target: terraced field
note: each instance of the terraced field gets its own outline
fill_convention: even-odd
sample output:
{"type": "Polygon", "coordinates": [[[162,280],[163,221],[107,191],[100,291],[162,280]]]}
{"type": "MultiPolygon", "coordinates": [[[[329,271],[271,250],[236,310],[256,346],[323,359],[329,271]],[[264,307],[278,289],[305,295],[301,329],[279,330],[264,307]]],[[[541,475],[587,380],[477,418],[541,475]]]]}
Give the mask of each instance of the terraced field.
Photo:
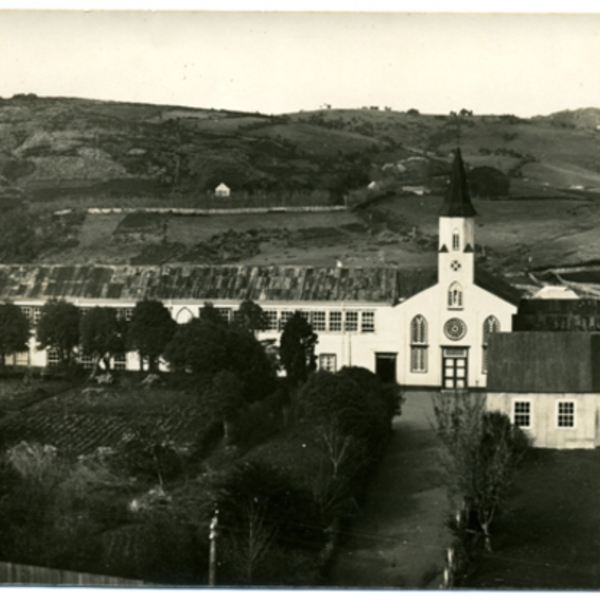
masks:
{"type": "Polygon", "coordinates": [[[77,389],[41,402],[32,407],[0,420],[0,439],[3,445],[10,446],[25,441],[52,445],[65,452],[77,455],[89,453],[100,447],[113,445],[119,442],[125,433],[137,427],[149,426],[158,430],[177,445],[191,444],[209,424],[210,416],[195,405],[189,395],[167,390],[92,390],[92,393],[77,389]]]}
{"type": "Polygon", "coordinates": [[[137,426],[152,426],[164,432],[166,437],[178,445],[186,445],[192,443],[207,421],[191,413],[181,413],[146,415],[139,417],[133,414],[121,415],[74,413],[61,413],[38,411],[28,413],[23,413],[6,419],[0,423],[0,437],[6,445],[11,446],[24,440],[30,442],[36,441],[42,444],[49,444],[63,451],[77,455],[90,453],[99,447],[112,446],[118,443],[126,432],[137,426]]]}

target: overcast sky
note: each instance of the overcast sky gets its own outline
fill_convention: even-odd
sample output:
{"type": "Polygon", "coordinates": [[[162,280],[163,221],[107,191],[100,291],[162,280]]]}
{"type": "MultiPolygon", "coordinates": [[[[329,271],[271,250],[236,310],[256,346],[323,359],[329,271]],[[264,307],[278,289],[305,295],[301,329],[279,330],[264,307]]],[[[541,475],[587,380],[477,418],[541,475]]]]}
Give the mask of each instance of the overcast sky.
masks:
{"type": "Polygon", "coordinates": [[[9,97],[16,93],[132,101],[277,113],[315,109],[326,103],[343,109],[368,105],[390,106],[396,110],[418,109],[422,112],[441,113],[467,108],[477,113],[512,113],[522,116],[600,105],[600,15],[380,13],[152,12],[0,11],[0,96],[9,97]]]}

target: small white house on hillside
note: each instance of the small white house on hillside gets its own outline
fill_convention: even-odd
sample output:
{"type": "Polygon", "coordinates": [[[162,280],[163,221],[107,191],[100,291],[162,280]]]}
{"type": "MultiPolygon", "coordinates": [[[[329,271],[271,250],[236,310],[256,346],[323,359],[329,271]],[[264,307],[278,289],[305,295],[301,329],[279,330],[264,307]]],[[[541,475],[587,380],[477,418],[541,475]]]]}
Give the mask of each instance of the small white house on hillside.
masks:
{"type": "Polygon", "coordinates": [[[231,191],[229,187],[224,183],[220,183],[215,189],[215,196],[220,197],[230,197],[231,191]]]}
{"type": "Polygon", "coordinates": [[[534,446],[546,448],[594,448],[600,445],[600,333],[568,331],[523,331],[508,333],[495,333],[490,336],[486,408],[503,412],[516,424],[529,434],[534,446]]]}

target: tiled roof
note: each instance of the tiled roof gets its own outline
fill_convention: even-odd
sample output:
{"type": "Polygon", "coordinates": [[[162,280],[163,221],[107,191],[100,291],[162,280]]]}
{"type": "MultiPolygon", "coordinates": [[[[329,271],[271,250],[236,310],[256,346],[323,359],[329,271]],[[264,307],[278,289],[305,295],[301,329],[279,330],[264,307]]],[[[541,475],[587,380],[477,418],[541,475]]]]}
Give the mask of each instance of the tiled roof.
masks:
{"type": "Polygon", "coordinates": [[[162,300],[234,300],[312,302],[328,301],[335,302],[370,302],[395,304],[437,283],[436,269],[357,268],[217,266],[88,266],[0,265],[0,298],[7,300],[44,300],[52,298],[135,301],[145,298],[154,298],[162,300]]]}
{"type": "Polygon", "coordinates": [[[488,350],[487,392],[542,393],[575,393],[600,392],[600,372],[597,367],[600,356],[600,335],[587,332],[558,332],[537,331],[531,332],[496,333],[491,335],[488,350]]]}

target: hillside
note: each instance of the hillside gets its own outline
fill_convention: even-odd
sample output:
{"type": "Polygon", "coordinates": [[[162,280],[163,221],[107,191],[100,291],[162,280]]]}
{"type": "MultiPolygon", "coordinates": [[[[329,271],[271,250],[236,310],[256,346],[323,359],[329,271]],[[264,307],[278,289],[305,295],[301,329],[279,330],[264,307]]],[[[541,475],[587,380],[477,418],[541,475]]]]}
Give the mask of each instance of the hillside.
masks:
{"type": "MultiPolygon", "coordinates": [[[[447,174],[449,154],[457,141],[456,119],[443,115],[420,115],[416,110],[400,113],[386,109],[324,110],[275,116],[202,109],[63,98],[39,98],[30,94],[0,100],[0,189],[5,196],[41,200],[73,196],[136,196],[195,199],[224,180],[235,193],[265,191],[276,193],[320,190],[345,192],[365,186],[370,180],[436,185],[436,178],[447,174]]],[[[466,162],[472,167],[490,166],[510,176],[512,197],[561,192],[569,187],[600,188],[599,109],[587,109],[525,120],[509,115],[480,117],[461,110],[460,138],[466,162]]]]}
{"type": "Polygon", "coordinates": [[[545,264],[598,259],[594,244],[581,247],[582,234],[591,237],[600,185],[600,109],[584,109],[525,119],[509,115],[474,115],[463,109],[458,116],[421,114],[415,109],[402,113],[379,107],[319,110],[279,115],[65,98],[40,98],[30,94],[0,100],[0,210],[6,211],[0,225],[0,262],[98,262],[236,262],[328,264],[339,260],[357,265],[382,263],[420,265],[434,261],[436,206],[446,186],[452,150],[460,140],[476,202],[483,202],[489,214],[505,215],[495,223],[487,257],[498,268],[520,268],[526,261],[545,264]],[[378,198],[376,203],[359,212],[343,215],[272,215],[268,217],[166,217],[137,222],[135,217],[85,215],[81,209],[93,207],[234,207],[357,203],[378,198]],[[231,199],[215,199],[213,189],[222,181],[232,189],[231,199]],[[549,251],[530,252],[538,242],[544,242],[549,251]],[[66,217],[55,217],[55,211],[72,209],[66,217]],[[560,243],[553,246],[547,237],[549,230],[560,243]],[[421,187],[426,196],[414,196],[415,185],[421,187]],[[519,244],[528,244],[529,259],[519,244]],[[375,190],[367,191],[368,182],[375,182],[375,190]],[[557,223],[573,235],[556,230],[557,223]]]}

